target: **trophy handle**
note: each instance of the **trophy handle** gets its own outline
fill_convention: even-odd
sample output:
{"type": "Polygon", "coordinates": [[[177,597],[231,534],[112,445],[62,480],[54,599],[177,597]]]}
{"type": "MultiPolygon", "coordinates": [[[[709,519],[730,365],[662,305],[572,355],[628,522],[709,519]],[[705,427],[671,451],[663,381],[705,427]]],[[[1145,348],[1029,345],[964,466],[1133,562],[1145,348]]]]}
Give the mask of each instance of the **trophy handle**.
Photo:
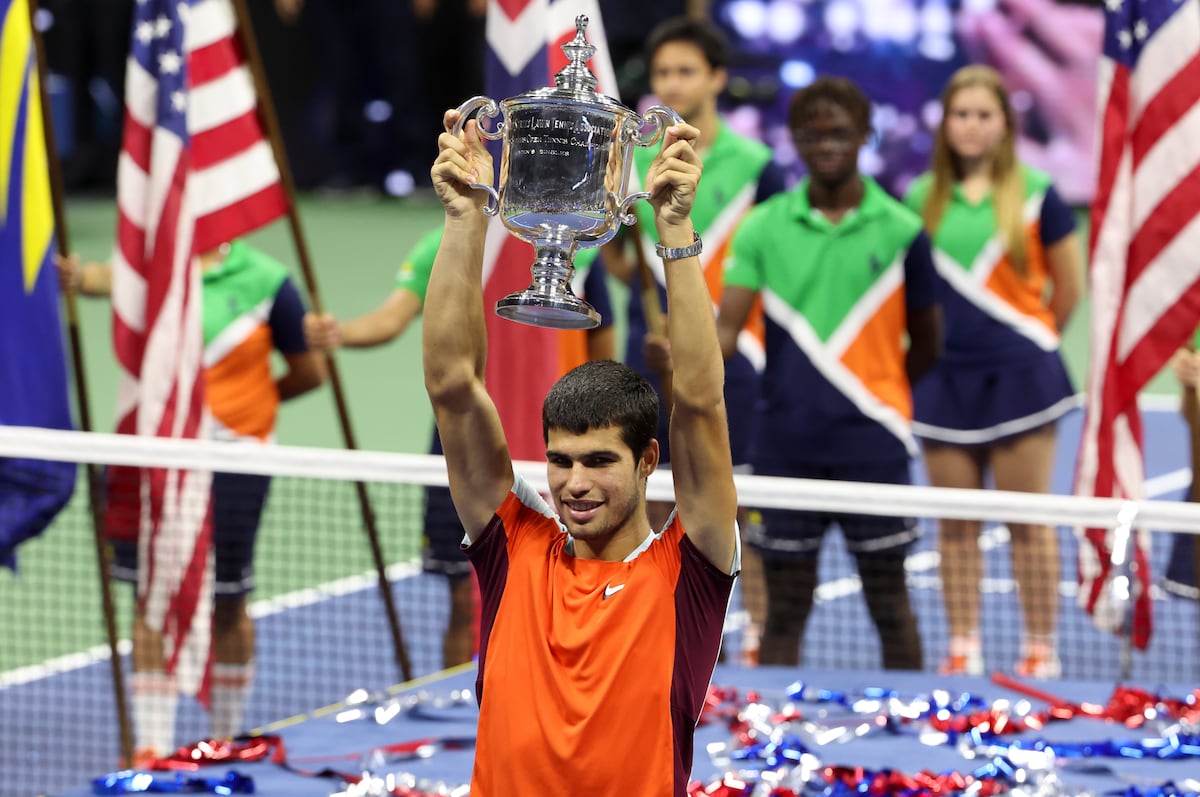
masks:
{"type": "Polygon", "coordinates": [[[471,114],[478,109],[479,113],[477,119],[480,123],[478,127],[481,136],[489,140],[499,140],[504,134],[505,123],[503,119],[498,122],[494,131],[488,131],[482,124],[483,118],[491,119],[500,115],[500,110],[496,102],[487,96],[475,96],[463,103],[457,109],[460,115],[451,132],[456,136],[460,134],[471,114]]]}
{"type": "Polygon", "coordinates": [[[636,215],[632,210],[633,205],[640,200],[649,198],[650,193],[646,191],[641,191],[630,194],[620,201],[615,214],[622,224],[628,226],[632,226],[637,223],[636,215]]]}
{"type": "Polygon", "coordinates": [[[647,134],[638,134],[634,140],[638,146],[646,147],[654,145],[663,137],[666,128],[670,126],[683,123],[683,119],[674,111],[665,105],[656,105],[647,109],[642,119],[643,124],[648,121],[653,125],[651,131],[647,134]]]}
{"type": "MultiPolygon", "coordinates": [[[[649,108],[641,119],[633,118],[631,138],[638,146],[649,147],[661,140],[667,127],[684,122],[675,111],[664,105],[656,105],[649,108]],[[646,134],[641,133],[641,129],[648,120],[652,125],[651,131],[646,134]]],[[[634,203],[640,200],[649,198],[650,194],[646,191],[640,191],[628,195],[622,200],[618,200],[617,217],[621,223],[630,226],[636,223],[636,217],[631,209],[634,203]]],[[[633,159],[626,159],[626,172],[627,172],[633,159]]]]}
{"type": "MultiPolygon", "coordinates": [[[[479,122],[477,129],[482,137],[489,140],[498,140],[503,137],[505,125],[504,119],[498,122],[494,131],[489,132],[482,123],[483,118],[494,118],[500,114],[500,109],[495,101],[485,96],[475,96],[462,104],[457,109],[460,115],[451,132],[456,136],[460,134],[471,114],[478,109],[477,121],[479,122]]],[[[500,199],[498,193],[491,184],[473,183],[469,187],[486,191],[491,199],[482,211],[488,216],[493,216],[497,215],[500,199]]]]}

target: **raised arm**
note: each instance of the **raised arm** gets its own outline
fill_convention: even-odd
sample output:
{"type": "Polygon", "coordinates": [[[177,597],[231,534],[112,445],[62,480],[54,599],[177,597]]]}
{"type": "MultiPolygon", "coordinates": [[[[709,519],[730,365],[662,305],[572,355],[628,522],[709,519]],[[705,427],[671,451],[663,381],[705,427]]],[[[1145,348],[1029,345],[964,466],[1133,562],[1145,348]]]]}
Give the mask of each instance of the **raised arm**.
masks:
{"type": "MultiPolygon", "coordinates": [[[[679,517],[693,543],[713,565],[725,572],[733,572],[736,543],[736,518],[737,504],[723,392],[724,370],[711,299],[698,257],[665,260],[668,305],[667,332],[673,359],[673,403],[670,426],[673,476],[679,517]]],[[[690,213],[702,165],[692,146],[699,132],[688,124],[669,127],[663,151],[651,167],[647,179],[659,240],[664,248],[678,248],[692,245],[694,233],[690,213]]]]}
{"type": "MultiPolygon", "coordinates": [[[[513,485],[513,468],[498,413],[484,386],[486,339],[482,282],[482,267],[487,218],[482,211],[488,195],[468,185],[492,179],[492,161],[479,135],[475,121],[469,121],[461,137],[444,132],[438,139],[439,153],[431,172],[434,188],[445,209],[444,233],[435,259],[426,295],[423,328],[423,362],[426,388],[430,396],[447,463],[451,493],[458,515],[470,540],[474,541],[483,531],[513,485]]],[[[448,111],[443,120],[448,131],[458,119],[457,111],[448,111]]]]}

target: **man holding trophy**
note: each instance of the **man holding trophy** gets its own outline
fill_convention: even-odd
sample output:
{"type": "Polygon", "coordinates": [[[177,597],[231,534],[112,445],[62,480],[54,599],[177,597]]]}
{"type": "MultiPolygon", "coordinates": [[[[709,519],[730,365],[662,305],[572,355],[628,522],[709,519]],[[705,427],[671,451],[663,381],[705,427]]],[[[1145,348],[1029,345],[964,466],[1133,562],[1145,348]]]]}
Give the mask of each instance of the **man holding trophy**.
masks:
{"type": "MultiPolygon", "coordinates": [[[[664,144],[645,181],[667,274],[668,336],[676,364],[671,429],[677,509],[661,534],[653,532],[646,511],[645,484],[658,462],[658,400],[652,386],[626,366],[610,361],[588,362],[560,378],[542,404],[551,509],[514,470],[497,411],[483,384],[486,341],[481,273],[490,194],[477,186],[492,180],[493,166],[475,120],[441,136],[432,178],[447,218],[427,291],[423,347],[425,379],[445,451],[452,497],[466,532],[466,550],[480,582],[483,616],[477,687],[480,711],[472,796],[505,794],[685,795],[692,762],[693,735],[719,649],[724,616],[739,564],[735,491],[723,394],[723,367],[709,293],[697,257],[703,246],[689,219],[702,167],[693,147],[699,132],[685,123],[666,127],[664,144]],[[627,724],[640,717],[636,733],[627,724]]],[[[531,173],[516,175],[502,166],[501,181],[538,179],[530,162],[531,173]]],[[[461,111],[449,111],[444,119],[448,130],[461,124],[461,111]]],[[[581,169],[609,169],[581,157],[581,169]]]]}

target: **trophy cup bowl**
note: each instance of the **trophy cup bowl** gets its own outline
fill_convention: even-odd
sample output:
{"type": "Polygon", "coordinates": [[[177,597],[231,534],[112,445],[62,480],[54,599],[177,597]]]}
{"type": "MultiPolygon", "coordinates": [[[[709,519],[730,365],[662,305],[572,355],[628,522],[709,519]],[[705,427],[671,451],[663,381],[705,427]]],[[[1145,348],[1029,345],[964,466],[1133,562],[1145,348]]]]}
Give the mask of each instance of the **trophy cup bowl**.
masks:
{"type": "Polygon", "coordinates": [[[653,106],[642,116],[594,90],[596,80],[584,64],[595,50],[584,38],[587,17],[576,18],[576,39],[563,46],[571,63],[555,77],[556,87],[536,90],[499,102],[479,95],[459,106],[460,117],[453,131],[458,134],[469,117],[477,113],[480,134],[487,139],[502,141],[498,188],[481,183],[472,185],[491,194],[485,213],[498,216],[508,232],[534,245],[531,286],[497,301],[496,314],[516,322],[557,329],[589,329],[599,325],[600,315],[571,289],[574,253],[580,248],[598,247],[612,239],[622,224],[633,224],[632,203],[649,196],[648,192],[625,193],[631,173],[633,146],[651,146],[661,139],[666,128],[683,120],[666,106],[653,106]],[[489,130],[483,120],[503,117],[489,130]]]}

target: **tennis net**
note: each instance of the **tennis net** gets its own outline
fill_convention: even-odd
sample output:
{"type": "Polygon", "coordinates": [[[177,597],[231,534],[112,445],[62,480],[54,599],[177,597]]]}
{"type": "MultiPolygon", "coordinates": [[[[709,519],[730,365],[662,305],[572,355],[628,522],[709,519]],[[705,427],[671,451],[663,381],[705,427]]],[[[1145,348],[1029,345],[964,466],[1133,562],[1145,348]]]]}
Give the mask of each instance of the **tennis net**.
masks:
{"type": "MultiPolygon", "coordinates": [[[[1045,524],[1056,543],[1055,560],[1027,563],[1056,599],[1053,632],[1063,679],[1192,683],[1200,674],[1196,602],[1176,598],[1156,580],[1172,564],[1172,547],[1200,532],[1200,506],[1177,501],[1140,502],[847,482],[739,476],[747,570],[730,607],[724,656],[730,661],[753,661],[753,645],[773,640],[774,652],[760,646],[758,656],[794,658],[797,667],[875,670],[900,661],[934,673],[951,645],[939,527],[951,520],[978,520],[980,658],[985,670],[1011,670],[1024,640],[1021,562],[1013,557],[1014,541],[1029,524],[1045,524]],[[1146,651],[1130,651],[1121,637],[1096,629],[1076,601],[1076,528],[1129,529],[1150,529],[1156,631],[1146,651]],[[873,570],[900,535],[900,588],[912,612],[914,637],[887,633],[902,595],[883,591],[893,573],[873,570]],[[756,569],[766,561],[767,595],[754,590],[756,569]],[[811,594],[812,608],[798,630],[794,620],[811,594]],[[771,548],[772,537],[784,537],[783,552],[771,548]],[[760,603],[778,609],[763,618],[760,603]],[[880,631],[895,647],[884,651],[880,631]]],[[[462,618],[462,584],[472,585],[460,552],[444,554],[457,568],[423,560],[431,524],[451,525],[451,549],[461,535],[436,491],[446,486],[444,461],[430,456],[168,440],[0,427],[0,467],[19,459],[47,459],[88,465],[116,474],[119,466],[227,474],[227,523],[245,525],[267,480],[270,484],[253,552],[254,581],[248,604],[255,631],[255,672],[239,730],[249,730],[336,703],[358,689],[375,690],[441,669],[452,603],[462,618]],[[368,540],[366,515],[371,515],[377,543],[368,540]]],[[[18,570],[0,575],[0,794],[28,795],[76,785],[119,765],[121,738],[85,467],[80,467],[73,499],[42,534],[17,548],[18,570]]],[[[112,583],[113,611],[126,704],[131,703],[131,623],[135,607],[130,585],[112,583]]],[[[181,700],[173,736],[178,745],[211,735],[210,716],[193,699],[181,700]]],[[[649,483],[651,499],[671,500],[670,475],[658,472],[649,483]]],[[[519,462],[518,471],[536,485],[545,486],[545,464],[519,462]]],[[[1186,575],[1173,585],[1186,593],[1186,575]]]]}

